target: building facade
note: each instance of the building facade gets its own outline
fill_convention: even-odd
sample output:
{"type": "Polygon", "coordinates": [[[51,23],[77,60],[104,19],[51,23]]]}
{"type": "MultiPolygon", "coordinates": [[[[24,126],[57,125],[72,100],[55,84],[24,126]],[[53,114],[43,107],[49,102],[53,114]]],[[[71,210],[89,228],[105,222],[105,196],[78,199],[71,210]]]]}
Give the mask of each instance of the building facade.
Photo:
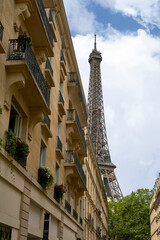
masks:
{"type": "Polygon", "coordinates": [[[156,180],[153,190],[153,193],[150,204],[150,222],[151,236],[151,240],[159,240],[160,238],[160,173],[159,176],[156,180]]]}
{"type": "Polygon", "coordinates": [[[0,157],[0,239],[22,240],[43,239],[53,240],[96,239],[107,239],[107,203],[101,178],[95,159],[94,152],[91,145],[90,137],[87,132],[87,119],[88,113],[79,71],[71,38],[64,7],[62,0],[0,0],[0,105],[2,109],[0,116],[0,138],[2,139],[0,157]],[[87,214],[91,214],[93,224],[89,224],[87,214]]]}

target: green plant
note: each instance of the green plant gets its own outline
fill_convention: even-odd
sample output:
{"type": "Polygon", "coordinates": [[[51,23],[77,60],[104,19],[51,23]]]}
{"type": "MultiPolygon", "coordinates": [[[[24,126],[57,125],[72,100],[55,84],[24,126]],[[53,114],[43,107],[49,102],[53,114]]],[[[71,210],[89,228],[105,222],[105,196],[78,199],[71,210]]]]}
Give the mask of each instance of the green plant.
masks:
{"type": "Polygon", "coordinates": [[[58,185],[56,184],[54,188],[55,198],[58,202],[63,199],[63,196],[66,191],[66,189],[65,185],[62,184],[58,185]]]}
{"type": "Polygon", "coordinates": [[[8,152],[11,157],[12,157],[24,167],[26,166],[26,161],[29,151],[29,149],[28,144],[23,141],[19,138],[17,138],[15,134],[10,130],[9,130],[5,132],[6,138],[5,150],[8,152]]]}
{"type": "Polygon", "coordinates": [[[10,156],[14,158],[15,156],[17,144],[17,138],[15,134],[10,130],[9,130],[5,132],[6,138],[5,150],[7,151],[10,156]]]}
{"type": "Polygon", "coordinates": [[[38,174],[39,178],[38,180],[43,189],[46,190],[50,188],[53,182],[53,175],[51,173],[49,168],[45,167],[40,167],[38,170],[38,174]]]}
{"type": "Polygon", "coordinates": [[[22,140],[20,144],[19,138],[17,141],[17,145],[16,149],[15,158],[17,161],[22,160],[26,160],[29,152],[29,148],[27,143],[23,141],[22,140]]]}

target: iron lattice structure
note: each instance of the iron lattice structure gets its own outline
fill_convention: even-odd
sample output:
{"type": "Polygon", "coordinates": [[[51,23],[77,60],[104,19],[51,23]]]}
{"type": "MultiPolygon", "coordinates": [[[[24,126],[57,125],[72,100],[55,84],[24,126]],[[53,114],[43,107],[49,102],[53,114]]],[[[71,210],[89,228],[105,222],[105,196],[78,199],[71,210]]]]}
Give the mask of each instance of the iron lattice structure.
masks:
{"type": "Polygon", "coordinates": [[[90,70],[89,90],[88,95],[88,102],[89,116],[88,118],[89,130],[94,148],[99,169],[101,174],[102,174],[105,187],[106,194],[108,198],[112,201],[116,201],[120,199],[123,195],[117,180],[114,170],[116,167],[111,161],[107,138],[105,121],[104,112],[103,97],[101,77],[100,62],[101,64],[102,58],[101,54],[96,48],[96,34],[95,39],[94,48],[89,56],[90,70]]]}

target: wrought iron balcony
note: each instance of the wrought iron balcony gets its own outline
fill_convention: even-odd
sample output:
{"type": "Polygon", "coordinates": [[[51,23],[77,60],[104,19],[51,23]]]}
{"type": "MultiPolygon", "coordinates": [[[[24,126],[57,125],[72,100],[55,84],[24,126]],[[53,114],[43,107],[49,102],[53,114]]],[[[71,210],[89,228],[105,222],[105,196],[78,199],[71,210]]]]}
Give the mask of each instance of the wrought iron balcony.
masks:
{"type": "Polygon", "coordinates": [[[71,206],[67,200],[65,200],[65,208],[70,215],[71,213],[71,206]]]}
{"type": "Polygon", "coordinates": [[[10,42],[9,49],[8,59],[6,60],[26,60],[27,65],[33,75],[36,82],[46,102],[49,108],[50,102],[50,91],[39,66],[35,56],[29,43],[27,39],[10,39],[9,42],[10,42]]]}
{"type": "Polygon", "coordinates": [[[77,126],[82,140],[84,148],[85,148],[85,152],[87,147],[86,144],[86,143],[83,132],[80,122],[79,118],[75,109],[70,109],[68,110],[67,111],[67,121],[71,121],[75,122],[77,126]]]}
{"type": "Polygon", "coordinates": [[[50,20],[53,24],[55,31],[56,29],[55,22],[54,21],[51,10],[49,10],[49,22],[50,20]]]}
{"type": "Polygon", "coordinates": [[[50,71],[53,78],[53,70],[49,59],[47,57],[46,64],[45,68],[50,70],[50,71]]]}
{"type": "Polygon", "coordinates": [[[50,130],[50,120],[48,116],[46,114],[44,117],[44,122],[47,126],[50,130]]]}
{"type": "Polygon", "coordinates": [[[65,153],[65,163],[70,164],[76,165],[75,166],[76,168],[83,182],[83,183],[85,186],[86,188],[86,176],[83,170],[77,155],[75,151],[71,150],[67,150],[65,153]]]}
{"type": "Polygon", "coordinates": [[[1,42],[3,38],[3,34],[4,28],[1,22],[0,23],[0,40],[1,42]]]}
{"type": "Polygon", "coordinates": [[[37,5],[39,9],[39,11],[41,15],[41,17],[43,21],[48,37],[51,45],[53,48],[53,37],[51,29],[49,23],[46,13],[43,2],[42,0],[36,0],[37,5]]]}
{"type": "Polygon", "coordinates": [[[83,96],[81,87],[78,76],[76,72],[69,72],[68,75],[68,82],[71,83],[76,82],[76,84],[77,84],[80,95],[80,96],[82,103],[86,119],[88,118],[87,112],[83,96]]]}
{"type": "Polygon", "coordinates": [[[73,209],[73,217],[77,222],[78,217],[78,213],[73,209]]]}

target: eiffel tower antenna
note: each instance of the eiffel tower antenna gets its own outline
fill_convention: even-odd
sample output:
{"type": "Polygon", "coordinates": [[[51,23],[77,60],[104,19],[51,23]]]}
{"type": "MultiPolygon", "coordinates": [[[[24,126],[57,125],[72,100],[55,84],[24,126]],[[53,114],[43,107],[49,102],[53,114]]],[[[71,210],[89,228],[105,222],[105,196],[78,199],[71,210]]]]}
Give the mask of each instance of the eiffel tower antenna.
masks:
{"type": "Polygon", "coordinates": [[[94,46],[94,50],[96,50],[96,34],[93,36],[95,37],[94,46]]]}
{"type": "Polygon", "coordinates": [[[97,51],[96,40],[96,33],[94,36],[94,48],[91,53],[89,57],[90,69],[89,90],[88,95],[88,105],[89,115],[88,119],[89,129],[92,140],[96,155],[97,162],[104,181],[105,189],[107,197],[113,202],[119,200],[123,196],[114,171],[116,167],[111,161],[107,137],[107,133],[106,129],[104,113],[103,97],[101,77],[101,73],[100,64],[102,60],[101,52],[97,51]]]}

